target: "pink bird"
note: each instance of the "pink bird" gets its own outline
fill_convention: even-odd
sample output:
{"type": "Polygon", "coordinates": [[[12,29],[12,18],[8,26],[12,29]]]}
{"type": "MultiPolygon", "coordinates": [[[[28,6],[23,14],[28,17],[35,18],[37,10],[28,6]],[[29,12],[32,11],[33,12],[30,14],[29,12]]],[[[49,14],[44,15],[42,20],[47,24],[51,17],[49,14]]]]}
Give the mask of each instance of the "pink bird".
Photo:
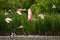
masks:
{"type": "Polygon", "coordinates": [[[17,12],[19,15],[22,15],[22,11],[25,11],[27,9],[18,9],[17,12]]]}
{"type": "Polygon", "coordinates": [[[31,9],[28,9],[28,21],[33,21],[33,17],[31,9]]]}
{"type": "Polygon", "coordinates": [[[44,19],[45,14],[44,16],[44,14],[39,14],[38,17],[41,17],[39,18],[44,19]]]}
{"type": "Polygon", "coordinates": [[[10,18],[5,18],[5,20],[8,24],[9,23],[13,20],[10,18]]]}

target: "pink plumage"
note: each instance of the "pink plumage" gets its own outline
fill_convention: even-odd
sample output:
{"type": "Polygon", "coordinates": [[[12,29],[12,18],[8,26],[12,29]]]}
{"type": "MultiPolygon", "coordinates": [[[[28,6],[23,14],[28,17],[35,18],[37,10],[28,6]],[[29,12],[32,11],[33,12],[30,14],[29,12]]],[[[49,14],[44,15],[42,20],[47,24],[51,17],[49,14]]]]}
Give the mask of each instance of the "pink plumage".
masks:
{"type": "Polygon", "coordinates": [[[33,17],[31,9],[29,9],[28,12],[28,21],[33,21],[33,17]]]}
{"type": "Polygon", "coordinates": [[[44,16],[46,15],[42,14],[37,15],[42,19],[44,19],[44,16]]]}
{"type": "Polygon", "coordinates": [[[22,15],[22,10],[20,9],[18,9],[17,12],[19,15],[22,15]]]}
{"type": "Polygon", "coordinates": [[[19,15],[22,15],[22,11],[25,11],[27,9],[18,9],[17,12],[19,15]]]}

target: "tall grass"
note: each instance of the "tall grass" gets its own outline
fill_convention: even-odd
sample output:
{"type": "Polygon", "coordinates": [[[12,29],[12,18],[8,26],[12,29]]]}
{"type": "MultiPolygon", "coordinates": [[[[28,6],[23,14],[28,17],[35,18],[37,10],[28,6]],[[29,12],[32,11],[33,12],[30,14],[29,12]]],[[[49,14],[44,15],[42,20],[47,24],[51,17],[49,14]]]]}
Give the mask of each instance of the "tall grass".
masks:
{"type": "Polygon", "coordinates": [[[43,21],[40,17],[35,16],[33,17],[37,20],[35,21],[31,21],[33,22],[27,21],[27,17],[29,16],[25,15],[28,13],[23,13],[23,15],[19,16],[21,15],[19,15],[15,12],[12,13],[7,15],[4,15],[4,12],[2,10],[0,13],[0,32],[1,30],[0,35],[2,33],[6,35],[9,33],[13,32],[19,34],[54,34],[52,33],[56,34],[54,33],[60,33],[60,14],[51,14],[53,15],[49,14],[45,14],[47,15],[45,17],[43,21]],[[11,23],[9,23],[9,24],[5,22],[5,18],[7,18],[7,17],[12,19],[11,23]],[[19,28],[19,26],[20,26],[23,25],[25,27],[23,28],[19,28]]]}

